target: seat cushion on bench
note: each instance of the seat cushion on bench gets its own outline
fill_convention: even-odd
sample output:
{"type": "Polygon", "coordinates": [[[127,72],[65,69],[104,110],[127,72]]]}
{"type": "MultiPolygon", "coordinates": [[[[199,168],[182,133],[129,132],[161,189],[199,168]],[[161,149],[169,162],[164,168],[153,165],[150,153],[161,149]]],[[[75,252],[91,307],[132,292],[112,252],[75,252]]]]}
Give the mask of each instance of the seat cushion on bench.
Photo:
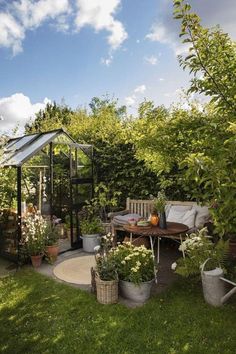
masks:
{"type": "Polygon", "coordinates": [[[194,228],[195,224],[196,213],[197,213],[196,209],[193,207],[191,207],[191,210],[186,210],[185,208],[187,207],[183,207],[182,210],[180,208],[176,209],[176,207],[171,207],[167,219],[168,222],[172,222],[181,223],[187,225],[189,228],[190,229],[194,228]]]}
{"type": "Polygon", "coordinates": [[[132,213],[134,214],[118,215],[113,218],[113,220],[114,224],[121,225],[125,225],[129,223],[129,219],[135,219],[137,221],[142,217],[138,214],[132,213]]]}
{"type": "Polygon", "coordinates": [[[203,228],[206,223],[210,221],[210,217],[209,208],[205,206],[204,206],[197,205],[193,207],[197,210],[196,220],[195,221],[195,226],[199,229],[203,228]]]}

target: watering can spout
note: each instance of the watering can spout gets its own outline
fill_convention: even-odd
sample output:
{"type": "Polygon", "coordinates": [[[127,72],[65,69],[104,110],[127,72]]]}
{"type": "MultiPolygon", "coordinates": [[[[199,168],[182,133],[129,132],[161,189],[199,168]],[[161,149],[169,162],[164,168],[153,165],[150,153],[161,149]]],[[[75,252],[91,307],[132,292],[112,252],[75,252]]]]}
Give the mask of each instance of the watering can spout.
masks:
{"type": "Polygon", "coordinates": [[[233,285],[233,288],[229,291],[223,296],[221,298],[221,303],[224,304],[232,295],[236,293],[236,283],[233,282],[225,278],[221,277],[220,276],[220,280],[221,280],[229,284],[233,285]]]}

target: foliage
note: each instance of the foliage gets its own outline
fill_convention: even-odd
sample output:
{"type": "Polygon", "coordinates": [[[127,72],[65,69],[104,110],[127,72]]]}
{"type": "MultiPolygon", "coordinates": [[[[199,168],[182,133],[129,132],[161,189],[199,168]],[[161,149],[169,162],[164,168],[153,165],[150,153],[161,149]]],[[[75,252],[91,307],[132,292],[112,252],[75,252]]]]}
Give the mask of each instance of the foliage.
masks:
{"type": "Polygon", "coordinates": [[[100,279],[106,281],[115,280],[119,277],[118,276],[116,268],[116,264],[114,260],[113,255],[110,251],[112,247],[113,241],[113,236],[109,233],[106,235],[101,237],[101,246],[98,252],[95,256],[96,262],[96,272],[100,279]]]}
{"type": "Polygon", "coordinates": [[[88,219],[82,219],[80,223],[80,226],[82,235],[86,235],[97,234],[101,233],[103,229],[102,226],[101,221],[97,216],[96,218],[95,216],[88,219]]]}
{"type": "Polygon", "coordinates": [[[24,244],[26,248],[29,255],[31,256],[43,254],[45,247],[45,243],[47,228],[47,223],[45,219],[39,214],[41,213],[37,213],[35,214],[28,214],[24,219],[24,223],[25,225],[23,231],[23,236],[24,244]]]}
{"type": "Polygon", "coordinates": [[[199,17],[195,14],[191,12],[191,7],[183,0],[179,1],[174,1],[175,11],[175,17],[181,20],[181,32],[180,36],[184,38],[183,42],[190,44],[189,55],[180,57],[180,64],[194,74],[189,91],[194,92],[203,93],[210,96],[214,113],[211,124],[213,128],[213,131],[206,130],[208,140],[211,144],[211,149],[205,149],[206,144],[203,145],[204,148],[202,152],[192,152],[183,159],[182,166],[187,169],[187,178],[198,184],[204,192],[202,194],[202,199],[214,201],[217,208],[212,209],[212,213],[217,232],[222,235],[225,234],[236,234],[236,223],[235,215],[236,201],[235,182],[236,168],[234,156],[235,148],[235,116],[236,106],[235,102],[236,86],[236,44],[218,27],[212,29],[208,29],[201,26],[199,17]]]}
{"type": "Polygon", "coordinates": [[[17,196],[16,185],[16,170],[12,168],[0,168],[0,186],[1,184],[0,193],[0,209],[7,208],[16,208],[16,200],[17,196]]]}
{"type": "Polygon", "coordinates": [[[59,235],[58,230],[54,224],[50,222],[48,222],[45,231],[45,245],[47,246],[51,246],[57,244],[59,239],[59,235]]]}
{"type": "Polygon", "coordinates": [[[180,251],[184,252],[186,257],[178,259],[176,263],[171,266],[175,271],[177,273],[183,276],[187,277],[200,274],[201,268],[204,262],[210,257],[210,262],[207,263],[205,268],[206,270],[213,269],[220,266],[221,268],[225,270],[225,262],[228,250],[228,241],[224,242],[221,238],[215,245],[210,239],[212,238],[207,235],[207,229],[203,227],[199,232],[190,234],[182,243],[179,248],[180,251]]]}
{"type": "Polygon", "coordinates": [[[86,201],[85,208],[84,206],[83,210],[87,209],[87,213],[91,215],[95,214],[100,216],[99,217],[105,222],[107,222],[107,214],[111,211],[112,211],[114,207],[117,207],[118,203],[118,198],[121,193],[121,192],[116,191],[112,191],[103,183],[99,183],[95,188],[95,197],[90,200],[91,201],[86,201]]]}
{"type": "Polygon", "coordinates": [[[64,127],[66,128],[70,123],[70,115],[72,111],[69,107],[64,104],[59,105],[55,102],[51,103],[47,103],[46,107],[44,110],[40,110],[36,115],[36,119],[34,121],[30,121],[26,124],[25,128],[27,133],[32,133],[36,132],[47,131],[64,127]]]}
{"type": "Polygon", "coordinates": [[[158,197],[154,198],[153,205],[153,209],[155,212],[159,212],[161,213],[165,211],[165,206],[167,201],[164,191],[159,191],[157,196],[158,197]]]}
{"type": "Polygon", "coordinates": [[[144,166],[144,162],[138,160],[135,156],[135,151],[133,142],[131,138],[131,134],[133,127],[133,120],[127,117],[124,106],[119,107],[117,101],[107,97],[103,99],[94,98],[90,105],[91,113],[84,109],[78,109],[77,111],[68,113],[64,111],[63,106],[54,106],[54,110],[49,105],[45,110],[38,115],[34,123],[28,124],[27,129],[28,132],[41,131],[45,131],[49,129],[54,129],[63,126],[74,139],[80,143],[92,144],[94,147],[94,157],[95,177],[96,185],[103,183],[108,190],[108,195],[114,196],[118,191],[120,195],[116,195],[119,207],[124,206],[127,196],[138,198],[146,198],[150,194],[156,194],[158,189],[158,177],[152,172],[144,166]],[[54,120],[54,111],[55,109],[56,113],[56,117],[54,120]]]}
{"type": "Polygon", "coordinates": [[[181,20],[181,30],[180,37],[183,38],[183,43],[189,44],[189,53],[185,56],[179,56],[180,64],[184,69],[188,69],[194,75],[191,81],[190,92],[199,93],[203,93],[211,98],[211,102],[217,103],[215,107],[224,115],[226,112],[234,117],[236,109],[235,97],[236,87],[235,77],[236,75],[236,44],[230,39],[228,34],[223,33],[221,29],[217,27],[211,29],[205,28],[200,24],[200,18],[195,13],[191,12],[191,6],[184,0],[174,0],[174,17],[181,20]]]}
{"type": "Polygon", "coordinates": [[[154,263],[151,250],[148,250],[143,246],[136,247],[130,243],[126,243],[122,245],[119,245],[113,252],[115,262],[118,274],[120,280],[124,280],[138,284],[154,279],[154,263]]]}

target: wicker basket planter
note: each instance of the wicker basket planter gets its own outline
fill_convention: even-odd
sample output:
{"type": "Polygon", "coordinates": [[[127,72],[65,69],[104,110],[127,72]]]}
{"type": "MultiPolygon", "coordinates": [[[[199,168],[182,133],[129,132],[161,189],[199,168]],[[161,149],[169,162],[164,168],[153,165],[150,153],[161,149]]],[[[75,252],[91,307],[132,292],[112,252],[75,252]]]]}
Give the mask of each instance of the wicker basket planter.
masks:
{"type": "Polygon", "coordinates": [[[104,304],[113,304],[118,302],[118,280],[113,280],[107,281],[101,280],[97,275],[95,279],[96,281],[97,299],[99,303],[104,304]]]}

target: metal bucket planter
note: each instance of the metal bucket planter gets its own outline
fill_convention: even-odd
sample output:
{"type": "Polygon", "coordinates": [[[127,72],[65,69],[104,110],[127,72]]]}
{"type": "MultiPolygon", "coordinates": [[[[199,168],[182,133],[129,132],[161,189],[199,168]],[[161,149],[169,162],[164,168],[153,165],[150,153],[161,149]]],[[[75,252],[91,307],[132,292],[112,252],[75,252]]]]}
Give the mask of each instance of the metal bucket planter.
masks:
{"type": "Polygon", "coordinates": [[[121,293],[122,296],[135,302],[143,303],[143,302],[147,301],[150,297],[151,290],[154,279],[152,280],[147,282],[143,282],[139,284],[137,284],[130,282],[122,280],[119,281],[119,285],[121,293]]]}
{"type": "Polygon", "coordinates": [[[96,283],[97,299],[99,303],[104,304],[113,304],[118,302],[118,280],[113,280],[107,281],[101,280],[97,275],[95,279],[96,283]]]}
{"type": "Polygon", "coordinates": [[[85,234],[81,237],[83,241],[83,249],[85,252],[92,253],[94,252],[94,249],[95,247],[100,245],[100,236],[99,234],[95,234],[87,235],[89,234],[85,234]]]}

